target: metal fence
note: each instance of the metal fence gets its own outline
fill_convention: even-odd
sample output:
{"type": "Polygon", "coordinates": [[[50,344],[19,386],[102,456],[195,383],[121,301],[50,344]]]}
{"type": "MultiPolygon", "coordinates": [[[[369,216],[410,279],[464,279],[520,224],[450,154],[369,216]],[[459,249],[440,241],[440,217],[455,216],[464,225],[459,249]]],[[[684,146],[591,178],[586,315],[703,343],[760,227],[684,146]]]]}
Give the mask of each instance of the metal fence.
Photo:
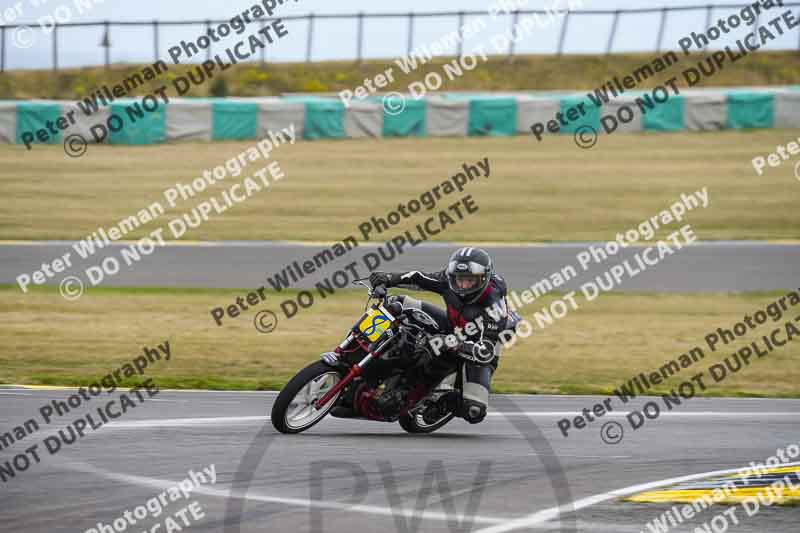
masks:
{"type": "MultiPolygon", "coordinates": [[[[415,20],[435,17],[453,19],[453,29],[458,30],[462,27],[467,16],[488,16],[488,11],[457,11],[430,13],[389,13],[321,14],[293,15],[281,17],[284,21],[297,20],[306,20],[305,62],[314,61],[315,21],[329,19],[354,20],[358,23],[355,38],[357,52],[353,60],[360,62],[364,59],[364,29],[367,19],[406,19],[407,49],[398,51],[398,55],[411,53],[415,45],[415,20]]],[[[612,54],[620,22],[626,16],[649,14],[660,14],[659,28],[653,44],[655,51],[661,52],[664,48],[664,35],[670,12],[696,12],[705,16],[705,28],[711,27],[714,10],[746,8],[749,4],[737,4],[680,6],[606,10],[564,10],[555,50],[556,55],[563,55],[571,21],[583,16],[602,16],[611,18],[611,26],[604,50],[606,54],[612,54]]],[[[211,20],[128,22],[107,21],[55,23],[52,28],[52,70],[59,70],[59,29],[71,27],[102,27],[104,31],[105,65],[107,69],[112,62],[110,45],[113,27],[152,27],[152,40],[154,60],[160,59],[159,52],[161,29],[176,26],[194,26],[205,27],[206,31],[214,25],[226,23],[230,20],[211,20]]],[[[0,72],[5,71],[8,46],[7,33],[27,26],[13,24],[0,26],[0,72]]],[[[552,11],[532,9],[504,13],[512,32],[522,15],[546,15],[552,11]]],[[[512,40],[507,53],[511,58],[517,53],[515,44],[512,40]]],[[[273,19],[250,23],[265,27],[273,19]]],[[[784,2],[784,7],[800,6],[800,2],[784,2]]],[[[457,54],[463,55],[463,42],[459,40],[457,54]]],[[[266,64],[265,49],[261,49],[261,64],[266,64]]],[[[207,49],[207,60],[213,57],[211,45],[207,49]]],[[[798,50],[800,50],[800,27],[798,27],[798,50]]],[[[757,19],[754,28],[760,25],[757,19]]]]}

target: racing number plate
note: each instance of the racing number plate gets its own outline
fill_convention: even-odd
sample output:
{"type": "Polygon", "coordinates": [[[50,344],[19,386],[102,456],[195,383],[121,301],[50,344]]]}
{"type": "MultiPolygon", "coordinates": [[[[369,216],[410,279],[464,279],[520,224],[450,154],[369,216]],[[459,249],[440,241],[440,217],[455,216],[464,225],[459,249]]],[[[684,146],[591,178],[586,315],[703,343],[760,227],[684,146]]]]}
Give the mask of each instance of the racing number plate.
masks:
{"type": "Polygon", "coordinates": [[[358,329],[372,342],[378,340],[383,333],[390,328],[394,318],[381,306],[377,309],[369,309],[362,321],[358,324],[358,329]]]}

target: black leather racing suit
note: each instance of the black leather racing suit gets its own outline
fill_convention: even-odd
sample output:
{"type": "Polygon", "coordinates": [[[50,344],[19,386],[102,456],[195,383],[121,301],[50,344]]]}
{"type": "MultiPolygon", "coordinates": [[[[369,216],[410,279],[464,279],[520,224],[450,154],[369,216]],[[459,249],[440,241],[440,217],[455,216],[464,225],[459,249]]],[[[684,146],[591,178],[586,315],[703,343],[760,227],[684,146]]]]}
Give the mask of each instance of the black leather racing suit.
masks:
{"type": "MultiPolygon", "coordinates": [[[[463,401],[458,414],[471,423],[477,423],[483,420],[487,411],[491,379],[497,366],[502,344],[499,338],[501,332],[512,327],[514,320],[508,314],[505,297],[507,292],[506,283],[502,277],[494,274],[487,286],[479,295],[470,297],[465,301],[449,287],[445,270],[433,273],[422,273],[418,271],[391,274],[387,286],[426,290],[442,295],[446,305],[446,311],[434,305],[405,296],[404,307],[415,306],[429,314],[438,324],[443,333],[453,333],[457,327],[466,341],[461,341],[457,349],[470,354],[476,343],[483,343],[484,349],[492,350],[494,357],[489,364],[474,363],[458,358],[463,364],[462,381],[463,401]],[[474,323],[475,327],[466,327],[468,322],[474,323]]],[[[452,359],[444,356],[438,364],[432,366],[432,378],[441,380],[453,373],[452,359]]]]}

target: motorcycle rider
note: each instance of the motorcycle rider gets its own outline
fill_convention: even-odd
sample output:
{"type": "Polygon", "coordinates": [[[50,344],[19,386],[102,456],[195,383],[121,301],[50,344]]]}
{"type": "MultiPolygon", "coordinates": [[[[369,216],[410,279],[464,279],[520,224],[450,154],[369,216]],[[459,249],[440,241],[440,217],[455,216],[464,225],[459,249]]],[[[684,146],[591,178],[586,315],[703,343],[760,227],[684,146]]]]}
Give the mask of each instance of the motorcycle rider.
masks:
{"type": "Polygon", "coordinates": [[[434,385],[454,372],[453,364],[463,364],[461,394],[455,391],[443,395],[434,407],[429,407],[422,415],[430,424],[451,410],[470,423],[480,423],[486,416],[491,379],[496,368],[502,345],[499,339],[500,332],[515,327],[516,315],[508,312],[505,299],[507,291],[505,280],[494,272],[493,260],[485,250],[473,247],[464,247],[455,251],[450,257],[445,269],[434,273],[414,271],[399,273],[373,272],[369,279],[372,286],[396,287],[426,290],[440,294],[446,305],[446,310],[407,296],[396,297],[405,308],[421,309],[435,320],[443,334],[459,333],[459,345],[446,349],[467,354],[481,353],[487,365],[448,356],[447,352],[436,358],[430,368],[430,384],[434,385]]]}

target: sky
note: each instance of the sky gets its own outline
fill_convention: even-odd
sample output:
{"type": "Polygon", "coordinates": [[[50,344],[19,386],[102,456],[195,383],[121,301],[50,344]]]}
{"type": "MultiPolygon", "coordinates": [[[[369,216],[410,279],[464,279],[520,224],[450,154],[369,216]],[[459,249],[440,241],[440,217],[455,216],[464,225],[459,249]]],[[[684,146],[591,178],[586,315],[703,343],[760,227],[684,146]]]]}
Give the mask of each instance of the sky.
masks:
{"type": "MultiPolygon", "coordinates": [[[[147,27],[111,26],[111,62],[152,63],[156,57],[151,21],[227,20],[251,6],[258,0],[228,0],[221,2],[192,0],[0,0],[0,23],[27,25],[24,29],[6,30],[5,53],[7,69],[51,68],[52,64],[53,33],[51,21],[56,18],[71,23],[112,21],[147,22],[147,27]]],[[[408,0],[401,4],[371,0],[288,0],[286,4],[277,8],[275,16],[332,14],[479,11],[486,15],[466,17],[465,22],[476,25],[478,17],[486,23],[480,31],[466,40],[463,49],[470,51],[480,46],[491,52],[505,50],[500,36],[511,24],[511,15],[490,16],[491,6],[518,5],[522,8],[540,9],[554,4],[566,7],[569,1],[581,5],[583,10],[606,10],[739,3],[735,0],[726,2],[689,0],[436,0],[408,0]]],[[[104,64],[104,50],[101,46],[103,26],[59,28],[58,33],[58,67],[72,67],[104,64]]],[[[357,52],[357,21],[353,19],[315,20],[312,60],[354,59],[357,52]]],[[[368,59],[395,58],[406,54],[408,35],[407,18],[368,19],[364,26],[364,57],[368,59]]],[[[608,42],[613,16],[588,14],[570,17],[565,43],[565,53],[603,53],[608,42]]],[[[620,17],[613,47],[614,52],[655,51],[661,14],[657,12],[650,14],[631,14],[620,17]]],[[[308,24],[307,20],[285,20],[287,35],[268,47],[266,59],[273,62],[302,61],[306,56],[308,24]]],[[[700,32],[707,27],[705,10],[672,12],[668,17],[664,37],[664,48],[677,49],[678,40],[693,31],[700,32]]],[[[515,46],[518,53],[553,53],[556,49],[563,21],[554,19],[533,30],[515,46]]],[[[414,46],[433,43],[458,28],[458,17],[431,17],[415,20],[414,46]]],[[[158,57],[169,58],[168,49],[182,41],[195,41],[204,30],[203,26],[162,26],[159,31],[158,57]]],[[[799,27],[768,44],[769,50],[798,49],[800,41],[799,27]]],[[[215,54],[258,30],[255,26],[243,33],[211,46],[215,54]]],[[[712,48],[720,48],[751,31],[741,26],[737,31],[714,42],[712,48]]],[[[737,10],[715,8],[712,21],[730,14],[737,10]]],[[[774,7],[770,12],[778,14],[789,8],[774,7]]],[[[206,55],[202,53],[187,61],[201,61],[206,55]]],[[[800,19],[800,5],[793,10],[800,19]]],[[[764,17],[764,23],[775,15],[764,17]]]]}

